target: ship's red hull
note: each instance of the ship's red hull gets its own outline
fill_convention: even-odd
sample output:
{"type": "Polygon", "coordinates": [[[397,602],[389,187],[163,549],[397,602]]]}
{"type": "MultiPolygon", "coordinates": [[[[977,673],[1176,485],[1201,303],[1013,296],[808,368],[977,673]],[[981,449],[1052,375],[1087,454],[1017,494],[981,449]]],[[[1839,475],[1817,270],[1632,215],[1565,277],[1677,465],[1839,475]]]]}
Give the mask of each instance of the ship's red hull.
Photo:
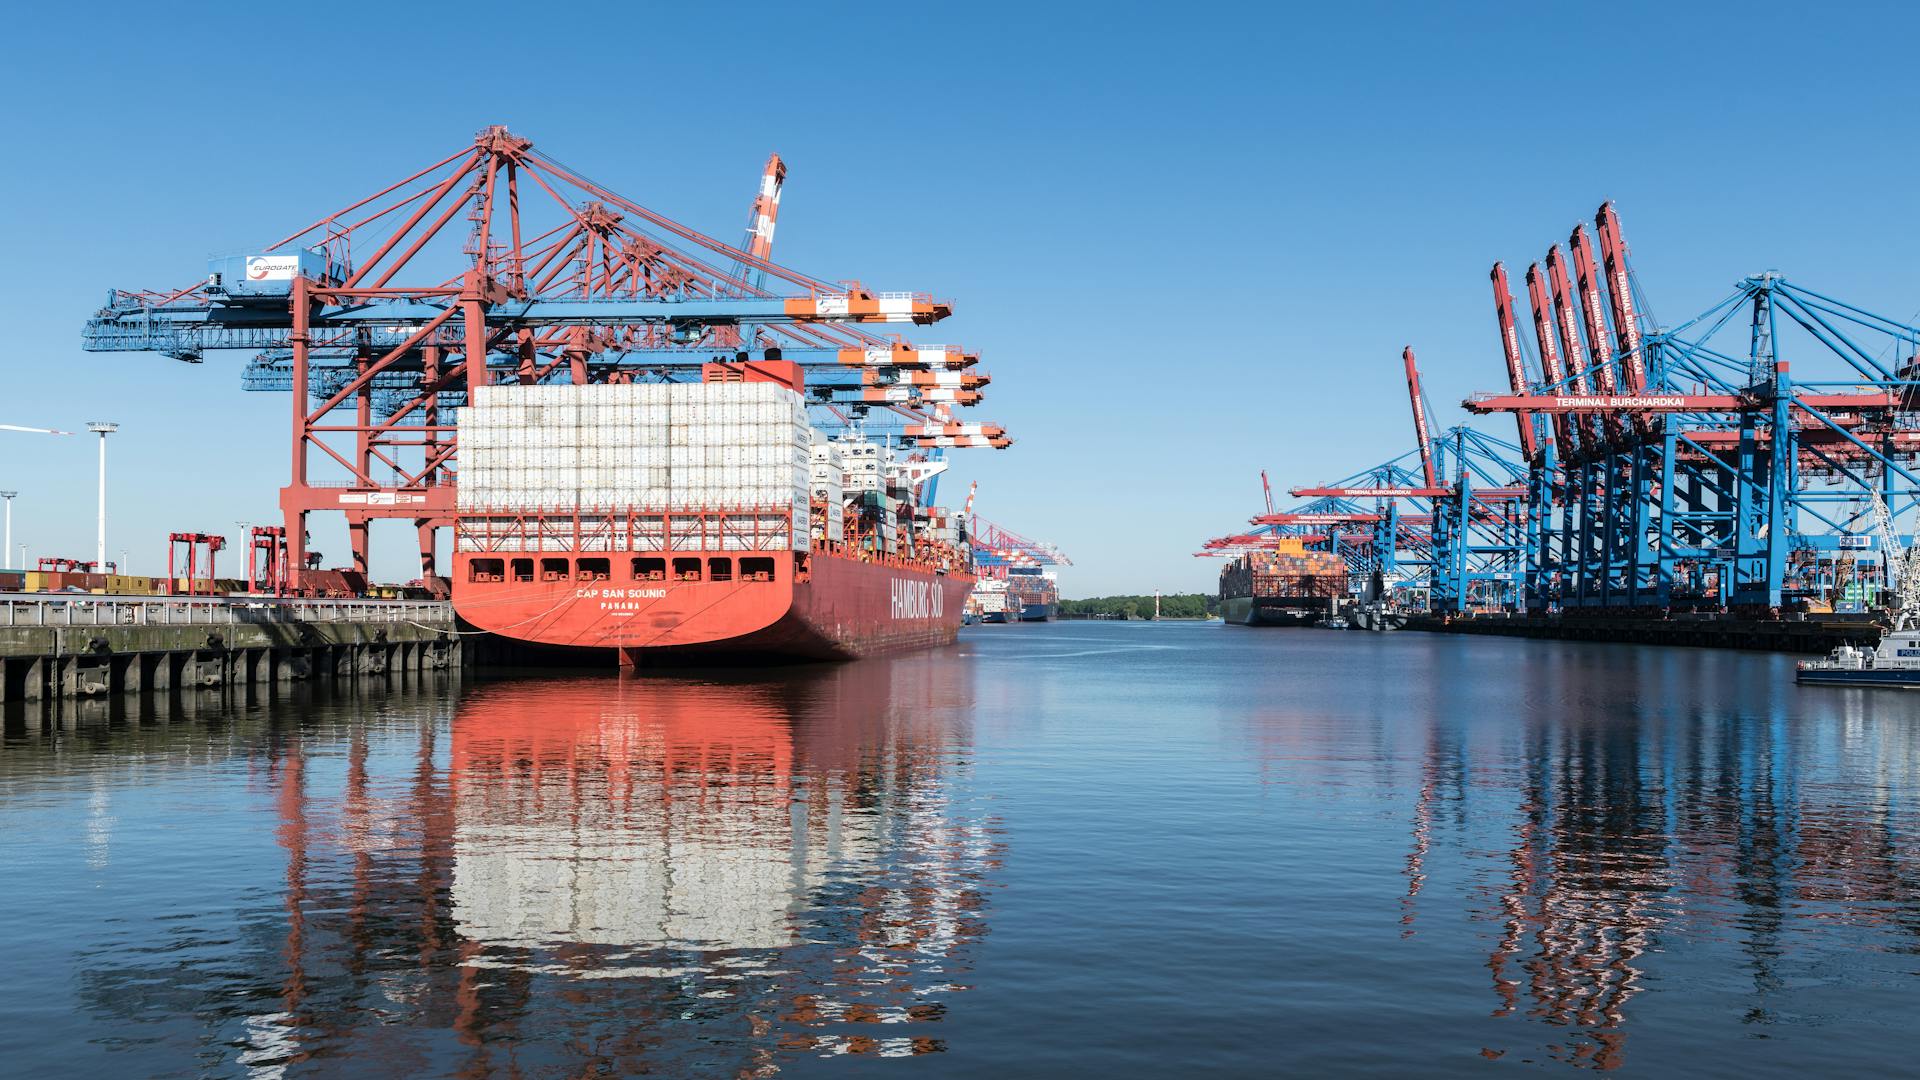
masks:
{"type": "Polygon", "coordinates": [[[591,557],[543,555],[527,560],[541,569],[525,581],[512,561],[458,553],[453,601],[457,614],[475,627],[508,638],[554,646],[619,650],[624,663],[724,655],[768,655],[815,659],[848,659],[948,644],[956,638],[973,577],[938,573],[918,566],[877,563],[830,552],[672,552],[668,579],[651,578],[644,566],[662,553],[594,552],[591,557]],[[587,580],[596,569],[610,576],[587,580]]]}

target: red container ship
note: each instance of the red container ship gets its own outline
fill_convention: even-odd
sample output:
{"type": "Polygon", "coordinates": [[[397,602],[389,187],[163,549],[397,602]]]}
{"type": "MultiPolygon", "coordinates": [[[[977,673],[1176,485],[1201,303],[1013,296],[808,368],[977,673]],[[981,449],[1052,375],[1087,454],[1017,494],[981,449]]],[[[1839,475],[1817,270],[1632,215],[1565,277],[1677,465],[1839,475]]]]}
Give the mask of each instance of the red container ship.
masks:
{"type": "Polygon", "coordinates": [[[677,655],[760,654],[816,659],[846,659],[953,643],[975,578],[962,568],[928,561],[873,556],[857,548],[823,544],[808,550],[753,555],[731,550],[586,550],[457,554],[453,602],[459,615],[477,628],[509,638],[548,645],[618,649],[624,666],[677,655]]]}
{"type": "Polygon", "coordinates": [[[913,497],[926,473],[895,466],[877,445],[859,439],[827,440],[806,423],[797,367],[750,365],[746,376],[715,369],[704,383],[639,386],[492,387],[460,417],[463,471],[454,560],[453,605],[467,623],[501,637],[546,646],[617,650],[622,665],[734,655],[848,659],[952,643],[976,579],[960,524],[937,507],[915,507],[913,497]]]}

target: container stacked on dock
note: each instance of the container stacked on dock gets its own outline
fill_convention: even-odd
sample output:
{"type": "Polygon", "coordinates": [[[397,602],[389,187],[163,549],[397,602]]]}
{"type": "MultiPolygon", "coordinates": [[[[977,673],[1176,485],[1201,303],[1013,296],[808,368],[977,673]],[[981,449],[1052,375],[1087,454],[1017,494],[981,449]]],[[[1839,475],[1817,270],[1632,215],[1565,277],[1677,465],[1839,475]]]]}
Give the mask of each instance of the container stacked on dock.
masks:
{"type": "Polygon", "coordinates": [[[212,596],[245,595],[248,583],[240,579],[195,577],[190,578],[71,571],[31,570],[22,572],[0,572],[0,592],[13,591],[63,593],[85,593],[110,596],[212,596]]]}

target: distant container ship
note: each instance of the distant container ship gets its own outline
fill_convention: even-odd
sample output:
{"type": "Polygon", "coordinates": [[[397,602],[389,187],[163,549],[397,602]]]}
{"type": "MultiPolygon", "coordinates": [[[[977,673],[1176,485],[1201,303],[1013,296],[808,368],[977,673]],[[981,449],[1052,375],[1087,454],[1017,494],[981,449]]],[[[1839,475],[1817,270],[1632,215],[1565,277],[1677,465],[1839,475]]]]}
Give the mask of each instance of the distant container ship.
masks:
{"type": "Polygon", "coordinates": [[[1053,621],[1058,615],[1058,589],[1054,573],[1035,567],[1013,567],[1007,569],[1005,578],[980,578],[969,601],[981,622],[997,624],[1053,621]]]}
{"type": "Polygon", "coordinates": [[[1037,567],[1009,567],[1006,579],[1006,614],[1009,619],[1025,622],[1050,622],[1057,617],[1059,608],[1057,580],[1053,572],[1037,567]]]}
{"type": "Polygon", "coordinates": [[[975,580],[960,523],[942,509],[914,505],[915,477],[883,446],[857,438],[830,439],[808,424],[798,365],[766,361],[707,365],[702,383],[481,386],[458,418],[461,453],[453,595],[456,613],[479,629],[538,645],[617,650],[622,664],[731,654],[843,660],[953,642],[975,580]]]}
{"type": "Polygon", "coordinates": [[[981,577],[977,581],[968,601],[978,621],[985,623],[1005,623],[1010,621],[1007,614],[1009,601],[1006,580],[998,578],[981,577]]]}
{"type": "Polygon", "coordinates": [[[1270,548],[1250,552],[1228,563],[1220,574],[1220,598],[1225,622],[1250,626],[1308,625],[1326,620],[1347,588],[1347,567],[1344,558],[1326,552],[1306,552],[1303,541],[1282,539],[1270,548]]]}

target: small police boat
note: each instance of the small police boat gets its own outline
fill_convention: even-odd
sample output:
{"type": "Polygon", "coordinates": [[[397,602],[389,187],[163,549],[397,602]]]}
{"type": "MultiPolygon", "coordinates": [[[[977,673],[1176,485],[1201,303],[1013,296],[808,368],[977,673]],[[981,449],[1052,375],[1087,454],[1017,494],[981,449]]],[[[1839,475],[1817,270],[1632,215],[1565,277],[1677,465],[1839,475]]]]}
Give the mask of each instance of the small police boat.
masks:
{"type": "Polygon", "coordinates": [[[1825,659],[1801,661],[1797,664],[1796,681],[1803,684],[1907,687],[1920,688],[1920,631],[1903,618],[1898,628],[1884,635],[1876,647],[1871,649],[1842,644],[1825,659]]]}

